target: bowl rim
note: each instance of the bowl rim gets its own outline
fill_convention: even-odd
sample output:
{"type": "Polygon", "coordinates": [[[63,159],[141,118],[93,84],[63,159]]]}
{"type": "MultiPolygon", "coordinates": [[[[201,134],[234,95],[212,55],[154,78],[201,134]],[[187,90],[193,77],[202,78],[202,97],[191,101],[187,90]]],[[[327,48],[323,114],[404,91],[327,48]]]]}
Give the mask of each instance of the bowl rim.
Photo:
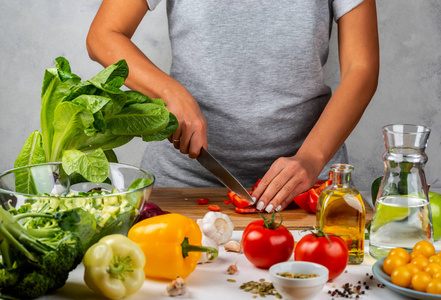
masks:
{"type": "MultiPolygon", "coordinates": [[[[123,191],[116,193],[111,193],[103,195],[88,195],[87,198],[98,198],[116,196],[124,195],[144,190],[153,187],[155,183],[156,179],[154,175],[150,172],[144,169],[129,164],[109,162],[109,166],[113,165],[131,168],[136,169],[139,171],[148,175],[152,181],[149,185],[136,189],[128,191],[123,191]]],[[[50,199],[63,197],[61,198],[66,199],[75,199],[82,198],[75,195],[69,196],[69,194],[65,195],[39,195],[23,193],[18,192],[5,189],[0,187],[0,192],[28,197],[38,197],[43,199],[47,198],[50,199]]],[[[25,169],[33,167],[53,165],[62,167],[62,162],[48,162],[44,163],[22,166],[22,167],[13,168],[0,172],[0,178],[6,175],[14,172],[21,169],[25,169]]]]}
{"type": "Polygon", "coordinates": [[[323,284],[327,282],[329,278],[329,270],[324,266],[313,262],[301,261],[288,261],[284,262],[278,263],[270,267],[269,271],[270,275],[275,279],[279,281],[278,284],[281,284],[281,282],[286,283],[300,282],[305,284],[305,286],[319,285],[323,284]],[[275,270],[276,269],[284,265],[308,265],[313,266],[318,269],[324,271],[316,277],[304,278],[291,278],[282,276],[277,274],[275,270]]]}

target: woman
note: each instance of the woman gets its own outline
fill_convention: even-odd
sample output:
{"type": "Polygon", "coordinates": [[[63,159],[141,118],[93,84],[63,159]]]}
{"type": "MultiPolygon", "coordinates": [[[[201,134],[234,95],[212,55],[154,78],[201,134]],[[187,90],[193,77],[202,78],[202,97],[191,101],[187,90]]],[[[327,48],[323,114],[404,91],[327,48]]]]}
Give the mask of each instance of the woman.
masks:
{"type": "Polygon", "coordinates": [[[179,127],[167,142],[148,143],[142,166],[156,174],[157,186],[215,186],[220,184],[193,159],[199,155],[201,147],[206,147],[246,186],[252,186],[258,178],[263,178],[252,195],[258,199],[257,208],[270,212],[284,209],[296,195],[310,188],[318,177],[327,177],[330,164],[348,162],[344,142],[359,121],[376,90],[379,70],[379,54],[375,0],[305,0],[216,1],[166,0],[173,61],[170,76],[157,68],[130,39],[148,11],[154,9],[160,0],[104,0],[90,28],[87,44],[90,57],[105,66],[125,58],[131,71],[125,84],[130,88],[164,100],[179,122],[179,127]],[[327,60],[330,34],[333,20],[337,21],[341,81],[334,94],[324,82],[322,67],[327,60]],[[183,154],[178,153],[169,142],[183,154]]]}

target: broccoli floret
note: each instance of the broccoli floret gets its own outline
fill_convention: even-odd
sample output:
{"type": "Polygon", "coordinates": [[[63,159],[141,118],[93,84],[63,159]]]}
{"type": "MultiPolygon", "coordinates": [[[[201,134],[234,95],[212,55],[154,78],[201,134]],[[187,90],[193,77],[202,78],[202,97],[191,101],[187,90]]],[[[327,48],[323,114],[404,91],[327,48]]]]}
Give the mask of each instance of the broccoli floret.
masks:
{"type": "Polygon", "coordinates": [[[33,271],[24,275],[21,280],[17,282],[17,284],[8,287],[2,288],[2,294],[10,296],[21,299],[33,299],[45,294],[48,290],[50,279],[46,277],[37,271],[33,271]]]}
{"type": "Polygon", "coordinates": [[[5,287],[12,286],[16,284],[18,282],[19,278],[19,272],[16,270],[8,270],[3,268],[1,269],[0,270],[0,286],[5,287]]]}
{"type": "Polygon", "coordinates": [[[1,294],[22,299],[31,299],[39,297],[50,291],[62,287],[68,278],[69,274],[81,261],[84,253],[81,241],[78,235],[69,231],[63,231],[51,214],[26,213],[20,213],[13,215],[0,207],[0,250],[3,262],[0,266],[0,284],[1,294]]]}

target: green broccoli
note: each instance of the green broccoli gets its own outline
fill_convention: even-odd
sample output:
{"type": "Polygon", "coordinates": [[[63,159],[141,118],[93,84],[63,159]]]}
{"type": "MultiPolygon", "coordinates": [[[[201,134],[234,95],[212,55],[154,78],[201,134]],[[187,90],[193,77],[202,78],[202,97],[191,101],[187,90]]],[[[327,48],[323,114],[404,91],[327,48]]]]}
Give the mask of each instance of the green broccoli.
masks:
{"type": "Polygon", "coordinates": [[[9,212],[0,207],[0,250],[2,258],[0,266],[0,284],[1,294],[11,297],[31,299],[39,297],[52,290],[58,289],[64,285],[70,272],[81,262],[84,253],[81,241],[78,235],[69,231],[65,231],[59,226],[55,215],[42,213],[19,213],[15,211],[9,212]]]}

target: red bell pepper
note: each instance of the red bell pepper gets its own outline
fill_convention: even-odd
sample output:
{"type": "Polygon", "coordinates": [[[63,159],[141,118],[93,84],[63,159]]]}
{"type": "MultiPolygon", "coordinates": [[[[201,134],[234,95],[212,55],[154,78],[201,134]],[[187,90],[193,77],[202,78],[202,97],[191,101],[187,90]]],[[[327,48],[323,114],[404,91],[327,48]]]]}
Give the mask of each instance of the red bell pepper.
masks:
{"type": "Polygon", "coordinates": [[[309,199],[308,204],[310,209],[312,213],[316,213],[318,199],[322,191],[332,183],[332,180],[326,180],[323,184],[319,185],[316,187],[314,187],[308,191],[309,195],[309,199]]]}
{"type": "Polygon", "coordinates": [[[256,207],[252,206],[248,206],[250,207],[241,208],[237,207],[236,206],[234,210],[236,213],[245,214],[257,213],[259,212],[256,207]]]}
{"type": "MultiPolygon", "coordinates": [[[[316,209],[318,198],[321,192],[332,183],[332,174],[330,171],[329,179],[325,180],[317,180],[312,188],[306,191],[295,197],[294,197],[293,201],[301,208],[310,213],[316,213],[316,209]]],[[[235,212],[244,214],[251,213],[257,213],[258,211],[255,207],[255,205],[251,205],[248,201],[241,198],[236,194],[230,190],[228,193],[229,202],[235,206],[235,212]]],[[[254,191],[260,183],[261,179],[258,179],[252,189],[254,191]]],[[[230,204],[225,200],[223,201],[227,204],[230,204]]],[[[248,192],[251,194],[253,192],[248,192]]]]}
{"type": "Polygon", "coordinates": [[[293,201],[301,208],[310,213],[312,213],[312,211],[310,208],[309,203],[310,195],[309,190],[307,191],[302,193],[295,197],[294,197],[293,201]]]}
{"type": "Polygon", "coordinates": [[[210,200],[207,198],[201,198],[195,201],[199,204],[207,204],[210,200]]]}
{"type": "Polygon", "coordinates": [[[243,199],[239,196],[230,190],[229,190],[227,194],[228,194],[228,197],[232,204],[236,207],[243,208],[247,207],[251,205],[251,203],[244,199],[243,199]]]}
{"type": "Polygon", "coordinates": [[[219,205],[209,205],[208,208],[210,211],[219,212],[221,211],[221,209],[219,205]]]}

